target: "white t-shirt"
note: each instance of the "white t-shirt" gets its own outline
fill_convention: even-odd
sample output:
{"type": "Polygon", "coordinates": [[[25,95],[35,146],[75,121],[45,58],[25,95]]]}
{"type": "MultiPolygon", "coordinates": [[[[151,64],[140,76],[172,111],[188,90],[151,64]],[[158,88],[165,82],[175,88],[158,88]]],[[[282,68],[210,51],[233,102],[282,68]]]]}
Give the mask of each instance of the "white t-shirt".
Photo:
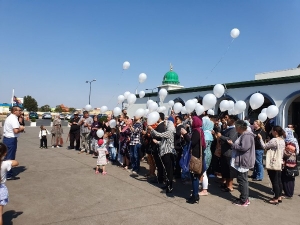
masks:
{"type": "Polygon", "coordinates": [[[19,128],[20,126],[17,115],[11,114],[6,118],[3,128],[3,136],[7,138],[19,137],[20,134],[19,133],[15,134],[13,131],[13,129],[19,128]]]}
{"type": "Polygon", "coordinates": [[[1,165],[1,184],[4,184],[6,181],[6,175],[7,171],[10,171],[11,170],[12,162],[12,161],[3,161],[1,165]]]}

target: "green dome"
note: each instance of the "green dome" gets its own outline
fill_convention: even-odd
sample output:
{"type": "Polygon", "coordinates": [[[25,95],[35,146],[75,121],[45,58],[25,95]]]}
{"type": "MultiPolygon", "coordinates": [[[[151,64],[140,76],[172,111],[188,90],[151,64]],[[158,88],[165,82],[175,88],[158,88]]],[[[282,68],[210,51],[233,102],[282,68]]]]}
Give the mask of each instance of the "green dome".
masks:
{"type": "Polygon", "coordinates": [[[176,72],[172,71],[172,67],[171,70],[165,74],[163,80],[162,84],[164,85],[169,84],[179,85],[180,84],[179,80],[178,75],[176,72]]]}

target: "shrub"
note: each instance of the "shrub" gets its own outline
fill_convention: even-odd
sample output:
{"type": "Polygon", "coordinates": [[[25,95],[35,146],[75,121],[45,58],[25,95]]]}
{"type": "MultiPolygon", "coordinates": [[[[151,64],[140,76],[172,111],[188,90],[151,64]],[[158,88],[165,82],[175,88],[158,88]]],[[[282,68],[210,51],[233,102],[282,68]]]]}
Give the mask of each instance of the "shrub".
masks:
{"type": "Polygon", "coordinates": [[[32,117],[31,122],[36,122],[36,120],[37,119],[33,118],[32,117]]]}

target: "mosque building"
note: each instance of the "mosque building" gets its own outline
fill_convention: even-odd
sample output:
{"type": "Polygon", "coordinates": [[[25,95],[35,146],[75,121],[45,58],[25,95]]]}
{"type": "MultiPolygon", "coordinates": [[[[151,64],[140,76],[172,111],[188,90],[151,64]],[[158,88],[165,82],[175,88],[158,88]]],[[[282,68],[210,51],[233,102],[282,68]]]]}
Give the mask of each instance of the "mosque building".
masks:
{"type": "MultiPolygon", "coordinates": [[[[220,112],[219,105],[222,100],[231,100],[235,102],[241,100],[245,101],[247,107],[245,111],[238,115],[240,118],[249,117],[252,122],[257,119],[259,114],[263,108],[266,108],[271,105],[276,105],[279,109],[279,113],[274,119],[274,123],[283,127],[285,127],[289,124],[293,124],[300,127],[300,68],[294,68],[294,69],[256,74],[254,80],[230,83],[226,83],[226,90],[224,95],[220,98],[218,98],[214,110],[215,114],[219,116],[220,112]],[[258,92],[264,96],[264,104],[259,108],[255,110],[252,110],[249,102],[251,95],[258,92]]],[[[159,101],[158,93],[161,88],[164,88],[169,92],[163,104],[167,109],[164,113],[167,114],[171,111],[168,105],[168,101],[181,102],[183,106],[185,102],[190,99],[196,98],[201,105],[204,94],[213,93],[214,85],[211,85],[186,88],[180,85],[179,76],[173,69],[171,64],[170,71],[165,74],[161,85],[156,88],[145,90],[153,90],[149,93],[146,93],[145,98],[137,98],[136,103],[128,108],[128,114],[132,117],[138,108],[142,108],[146,109],[146,103],[150,98],[158,103],[159,101]],[[155,89],[157,92],[152,92],[155,89]]]]}

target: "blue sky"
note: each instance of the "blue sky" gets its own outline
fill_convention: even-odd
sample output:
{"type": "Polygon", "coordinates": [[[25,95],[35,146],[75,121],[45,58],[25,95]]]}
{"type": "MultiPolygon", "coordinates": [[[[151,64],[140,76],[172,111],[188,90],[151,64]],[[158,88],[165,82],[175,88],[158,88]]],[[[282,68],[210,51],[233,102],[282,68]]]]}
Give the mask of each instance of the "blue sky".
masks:
{"type": "Polygon", "coordinates": [[[40,106],[48,104],[52,107],[62,103],[70,107],[82,108],[88,103],[89,85],[84,81],[96,79],[92,86],[91,105],[96,108],[106,104],[111,108],[116,106],[118,95],[127,91],[134,92],[138,84],[138,75],[143,72],[147,74],[147,80],[139,86],[139,91],[148,88],[153,88],[161,84],[164,74],[169,71],[169,63],[173,63],[174,71],[178,73],[181,84],[186,87],[211,84],[252,80],[257,73],[294,68],[300,63],[300,1],[295,0],[283,1],[251,1],[227,0],[211,1],[189,0],[185,1],[157,0],[88,0],[84,1],[70,0],[57,0],[45,1],[19,0],[13,1],[5,0],[0,2],[0,102],[9,102],[13,87],[18,98],[29,94],[35,98],[40,106]],[[236,27],[241,33],[231,46],[225,57],[212,73],[210,72],[231,42],[230,31],[236,27]],[[122,63],[127,60],[131,63],[131,67],[122,73],[122,63]]]}

